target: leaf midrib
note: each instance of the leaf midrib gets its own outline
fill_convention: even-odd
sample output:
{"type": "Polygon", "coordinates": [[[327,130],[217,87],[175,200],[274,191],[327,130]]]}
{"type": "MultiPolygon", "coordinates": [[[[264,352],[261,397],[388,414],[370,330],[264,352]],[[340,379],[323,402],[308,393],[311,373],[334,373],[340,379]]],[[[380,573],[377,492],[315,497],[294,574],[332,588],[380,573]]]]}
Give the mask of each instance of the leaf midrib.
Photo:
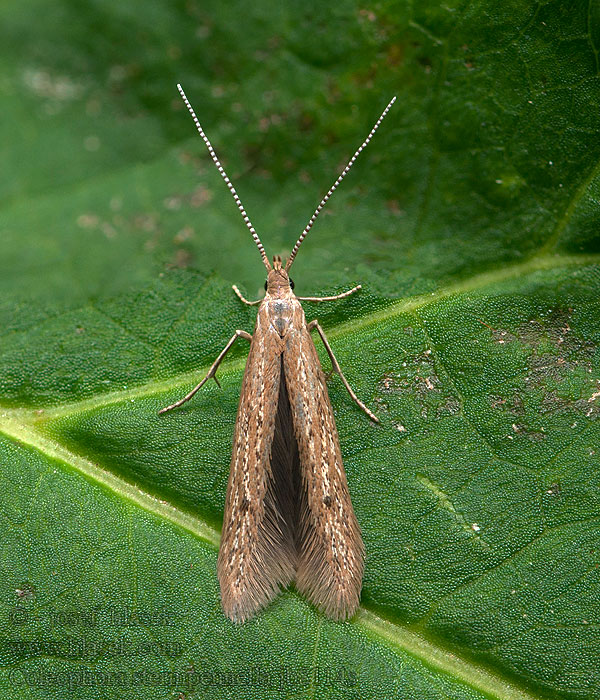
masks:
{"type": "MultiPolygon", "coordinates": [[[[49,437],[40,429],[48,421],[78,413],[169,391],[197,380],[204,370],[200,368],[174,378],[150,382],[131,389],[114,392],[50,409],[38,410],[30,408],[4,409],[0,415],[0,432],[30,448],[40,451],[49,459],[57,460],[74,469],[91,480],[159,517],[180,527],[212,546],[218,547],[219,533],[202,520],[145,491],[66,448],[59,442],[49,437]]],[[[524,691],[495,674],[429,641],[415,632],[387,620],[362,607],[353,621],[379,642],[409,654],[436,671],[446,673],[487,695],[504,700],[532,700],[535,696],[524,691]]],[[[384,309],[344,323],[327,332],[330,337],[339,337],[360,330],[453,296],[481,290],[490,285],[540,270],[600,263],[600,254],[583,255],[538,255],[525,262],[486,272],[447,286],[433,293],[414,297],[394,303],[384,309]]],[[[240,372],[246,360],[241,358],[224,364],[224,373],[240,372]]]]}
{"type": "MultiPolygon", "coordinates": [[[[476,690],[498,700],[536,700],[536,696],[526,692],[492,672],[465,659],[455,653],[433,643],[422,636],[398,624],[389,621],[362,606],[350,623],[363,629],[367,636],[395,651],[405,652],[436,672],[449,675],[453,680],[462,682],[476,690]]],[[[215,548],[219,546],[219,533],[199,518],[184,512],[162,499],[158,498],[65,448],[57,442],[46,437],[32,425],[27,425],[3,414],[1,432],[8,437],[21,443],[28,448],[38,450],[51,460],[57,460],[147,511],[189,532],[215,548]]]]}

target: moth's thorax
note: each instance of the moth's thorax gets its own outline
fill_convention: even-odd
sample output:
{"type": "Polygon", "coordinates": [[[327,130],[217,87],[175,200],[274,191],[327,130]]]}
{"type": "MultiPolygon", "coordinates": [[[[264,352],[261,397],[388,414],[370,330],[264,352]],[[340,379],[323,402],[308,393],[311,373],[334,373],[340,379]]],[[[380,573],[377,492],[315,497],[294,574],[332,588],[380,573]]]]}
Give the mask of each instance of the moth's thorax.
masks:
{"type": "Polygon", "coordinates": [[[302,324],[303,310],[300,303],[290,289],[288,295],[272,295],[268,291],[261,305],[260,313],[264,314],[269,325],[276,330],[280,337],[284,337],[290,329],[296,327],[299,323],[302,324]]]}

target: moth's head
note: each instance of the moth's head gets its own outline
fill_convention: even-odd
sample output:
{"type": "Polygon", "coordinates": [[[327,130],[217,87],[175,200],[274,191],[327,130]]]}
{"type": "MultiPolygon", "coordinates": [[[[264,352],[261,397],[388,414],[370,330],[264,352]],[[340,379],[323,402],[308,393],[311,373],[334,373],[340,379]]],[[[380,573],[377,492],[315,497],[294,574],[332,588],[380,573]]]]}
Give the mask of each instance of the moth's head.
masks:
{"type": "Polygon", "coordinates": [[[265,289],[270,296],[284,296],[289,294],[294,288],[294,283],[282,263],[281,256],[274,256],[273,261],[273,267],[269,270],[267,278],[265,282],[265,289]]]}

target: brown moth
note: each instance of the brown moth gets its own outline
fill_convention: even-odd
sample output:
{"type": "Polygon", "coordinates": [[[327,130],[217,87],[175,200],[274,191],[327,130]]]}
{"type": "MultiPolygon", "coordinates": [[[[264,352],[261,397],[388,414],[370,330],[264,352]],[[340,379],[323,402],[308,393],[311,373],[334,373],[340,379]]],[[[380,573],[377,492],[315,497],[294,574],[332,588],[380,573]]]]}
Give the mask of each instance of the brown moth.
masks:
{"type": "Polygon", "coordinates": [[[258,248],[267,271],[266,294],[262,300],[249,302],[234,285],[234,291],[246,305],[260,304],[253,335],[237,329],[202,381],[182,399],[161,410],[160,414],[186,403],[210,377],[216,379],[216,368],[239,336],[250,341],[234,434],[232,456],[217,569],[224,613],[235,622],[244,622],[276,596],[281,588],[295,581],[296,588],[327,616],[341,621],[353,615],[358,607],[364,566],[364,548],[359,527],[350,498],[335,422],[323,372],[310,332],[316,329],[330,358],[333,372],[338,374],[353,400],[375,423],[379,420],[357,397],[344,376],[323,331],[316,319],[307,324],[300,300],[317,302],[344,298],[360,289],[360,285],[333,297],[295,297],[289,271],[300,246],[327,200],[348,172],[360,152],[367,145],[396,98],[392,99],[367,137],[318,206],[295,245],[285,265],[277,255],[270,264],[262,244],[180,85],[177,87],[214,162],[232,194],[258,248]]]}

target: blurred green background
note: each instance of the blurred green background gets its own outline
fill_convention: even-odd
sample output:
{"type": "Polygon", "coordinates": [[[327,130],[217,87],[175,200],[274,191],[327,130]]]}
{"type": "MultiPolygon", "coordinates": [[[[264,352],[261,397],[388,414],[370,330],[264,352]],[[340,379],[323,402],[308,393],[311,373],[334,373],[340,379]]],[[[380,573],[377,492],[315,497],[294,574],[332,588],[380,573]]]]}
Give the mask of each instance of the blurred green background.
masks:
{"type": "Polygon", "coordinates": [[[0,561],[0,691],[3,697],[121,697],[125,686],[141,697],[212,697],[583,698],[600,697],[599,583],[600,249],[600,8],[580,1],[302,3],[103,0],[5,1],[0,10],[0,329],[0,410],[3,550],[0,561]],[[252,299],[263,292],[264,272],[259,255],[175,88],[181,82],[270,255],[287,255],[320,200],[393,94],[398,101],[304,242],[292,271],[298,295],[332,294],[361,282],[364,291],[338,304],[306,305],[307,316],[320,318],[353,387],[383,419],[380,430],[369,424],[333,378],[330,387],[353,499],[368,550],[361,613],[343,626],[323,619],[292,590],[242,628],[234,628],[220,613],[214,566],[245,347],[236,348],[222,370],[223,391],[208,386],[185,410],[159,421],[155,411],[191,388],[236,328],[252,329],[254,314],[232,296],[234,282],[252,299]],[[263,676],[190,687],[180,678],[152,686],[130,676],[141,668],[157,673],[246,672],[255,667],[263,676]],[[129,684],[87,685],[73,674],[85,670],[128,674],[129,684]],[[146,621],[125,625],[106,613],[116,607],[146,621]],[[168,611],[168,624],[156,624],[158,611],[168,611]]]}
{"type": "Polygon", "coordinates": [[[307,288],[360,276],[385,295],[402,297],[431,289],[452,279],[529,258],[540,250],[593,251],[599,246],[592,212],[584,206],[597,158],[599,109],[597,89],[594,10],[589,17],[577,3],[506,3],[496,6],[382,3],[375,6],[310,4],[149,2],[20,3],[4,5],[2,28],[2,298],[14,295],[16,287],[36,296],[90,299],[152,279],[163,265],[188,266],[262,289],[262,268],[226,191],[207,157],[174,86],[181,82],[235,182],[270,254],[288,251],[324,192],[393,93],[399,98],[386,123],[320,221],[297,262],[296,276],[307,288]],[[351,231],[339,212],[353,208],[351,231]]]}

